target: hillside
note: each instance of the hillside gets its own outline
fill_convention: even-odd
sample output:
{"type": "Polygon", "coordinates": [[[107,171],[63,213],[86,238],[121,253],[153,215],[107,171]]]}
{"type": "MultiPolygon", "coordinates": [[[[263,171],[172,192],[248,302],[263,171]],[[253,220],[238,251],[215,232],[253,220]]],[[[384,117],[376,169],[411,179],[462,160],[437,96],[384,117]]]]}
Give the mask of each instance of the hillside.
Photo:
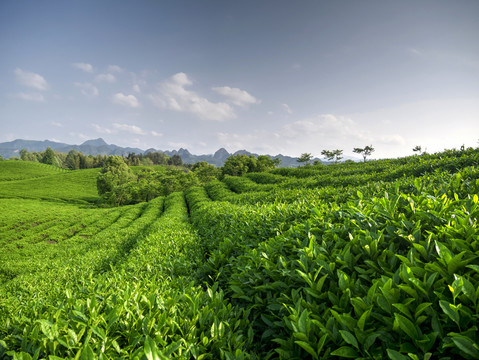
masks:
{"type": "Polygon", "coordinates": [[[33,162],[17,161],[0,161],[0,182],[4,181],[19,180],[42,177],[58,174],[65,171],[57,167],[40,163],[33,162]]]}
{"type": "Polygon", "coordinates": [[[242,177],[230,177],[136,205],[103,209],[85,205],[79,194],[92,195],[94,173],[88,169],[26,179],[0,182],[0,235],[0,353],[0,357],[85,358],[279,359],[473,359],[479,357],[478,307],[479,301],[479,149],[467,149],[399,159],[278,169],[265,173],[252,173],[242,177]],[[72,202],[53,190],[65,183],[72,202]]]}
{"type": "Polygon", "coordinates": [[[94,202],[98,199],[98,195],[96,185],[96,179],[99,169],[91,169],[71,171],[62,170],[56,167],[33,162],[15,161],[0,161],[0,198],[12,198],[35,199],[62,201],[84,203],[90,203],[94,202]]]}

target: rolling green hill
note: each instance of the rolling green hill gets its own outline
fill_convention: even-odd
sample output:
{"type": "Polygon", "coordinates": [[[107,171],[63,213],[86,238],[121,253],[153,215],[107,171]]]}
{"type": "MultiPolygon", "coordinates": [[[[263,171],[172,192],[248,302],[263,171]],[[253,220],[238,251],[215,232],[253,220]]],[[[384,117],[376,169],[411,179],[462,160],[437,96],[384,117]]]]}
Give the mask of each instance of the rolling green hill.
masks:
{"type": "Polygon", "coordinates": [[[99,169],[91,169],[71,171],[64,170],[51,166],[32,162],[12,161],[2,161],[0,164],[0,198],[12,198],[37,199],[88,203],[95,202],[98,198],[96,183],[96,177],[99,169]]]}
{"type": "Polygon", "coordinates": [[[11,160],[13,161],[0,161],[0,182],[16,180],[20,180],[43,177],[50,175],[55,175],[64,171],[66,171],[57,167],[40,163],[33,162],[21,161],[11,160]]]}

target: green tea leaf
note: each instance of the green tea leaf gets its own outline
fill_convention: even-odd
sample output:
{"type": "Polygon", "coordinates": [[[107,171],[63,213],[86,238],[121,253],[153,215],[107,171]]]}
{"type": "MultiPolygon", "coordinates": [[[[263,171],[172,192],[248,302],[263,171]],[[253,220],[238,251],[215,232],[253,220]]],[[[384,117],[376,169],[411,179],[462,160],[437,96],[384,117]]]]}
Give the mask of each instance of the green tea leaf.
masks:
{"type": "Polygon", "coordinates": [[[415,314],[415,318],[418,318],[419,315],[430,306],[433,304],[431,303],[421,303],[416,309],[415,314]]]}
{"type": "Polygon", "coordinates": [[[409,360],[409,358],[407,356],[403,355],[397,351],[391,349],[387,349],[387,352],[390,359],[395,360],[409,360]]]}
{"type": "Polygon", "coordinates": [[[446,314],[456,323],[460,322],[459,321],[459,315],[454,311],[452,307],[453,305],[448,302],[444,300],[440,300],[439,303],[440,306],[445,314],[446,314]]]}
{"type": "Polygon", "coordinates": [[[357,358],[360,356],[359,355],[355,349],[351,347],[347,346],[343,346],[332,352],[331,351],[331,355],[349,358],[357,358]]]}
{"type": "Polygon", "coordinates": [[[358,321],[357,325],[360,330],[363,331],[364,331],[364,327],[366,322],[370,315],[371,311],[371,308],[363,313],[358,321]]]}
{"type": "Polygon", "coordinates": [[[296,341],[294,342],[300,346],[312,356],[316,359],[318,358],[318,356],[312,347],[307,343],[303,341],[296,341]]]}
{"type": "Polygon", "coordinates": [[[354,346],[355,348],[359,349],[357,340],[356,339],[354,335],[348,331],[344,330],[338,330],[345,341],[347,343],[354,346]]]}
{"type": "Polygon", "coordinates": [[[450,335],[452,340],[457,347],[465,353],[475,358],[479,358],[479,348],[478,344],[477,344],[468,337],[466,336],[455,333],[450,333],[447,335],[450,335]]]}
{"type": "Polygon", "coordinates": [[[416,327],[410,320],[403,316],[397,313],[394,314],[396,320],[399,325],[400,328],[410,337],[414,340],[419,340],[419,335],[418,331],[416,327]]]}

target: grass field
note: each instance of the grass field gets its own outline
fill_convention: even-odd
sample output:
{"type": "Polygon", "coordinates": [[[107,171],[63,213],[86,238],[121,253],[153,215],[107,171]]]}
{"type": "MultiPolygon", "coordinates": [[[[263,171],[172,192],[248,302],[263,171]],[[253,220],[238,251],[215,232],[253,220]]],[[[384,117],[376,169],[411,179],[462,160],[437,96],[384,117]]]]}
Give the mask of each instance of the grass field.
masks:
{"type": "Polygon", "coordinates": [[[111,208],[96,208],[96,170],[61,171],[33,163],[0,161],[0,358],[33,359],[73,358],[78,359],[276,359],[472,359],[479,358],[479,148],[398,159],[285,169],[228,178],[141,204],[111,208]]]}

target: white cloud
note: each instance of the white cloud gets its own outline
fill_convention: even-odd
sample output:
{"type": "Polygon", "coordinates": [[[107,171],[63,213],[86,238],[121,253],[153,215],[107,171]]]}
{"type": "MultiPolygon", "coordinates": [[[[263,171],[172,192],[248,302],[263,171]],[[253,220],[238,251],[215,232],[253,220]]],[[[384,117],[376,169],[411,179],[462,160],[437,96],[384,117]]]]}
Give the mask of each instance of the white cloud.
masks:
{"type": "Polygon", "coordinates": [[[25,93],[21,92],[21,93],[12,94],[11,97],[28,101],[39,102],[45,102],[45,98],[44,98],[43,94],[37,93],[25,93]]]}
{"type": "Polygon", "coordinates": [[[137,99],[134,95],[125,95],[122,93],[118,93],[114,95],[112,100],[114,103],[134,108],[140,107],[140,104],[137,99]]]}
{"type": "Polygon", "coordinates": [[[133,91],[137,92],[135,93],[140,93],[141,91],[141,90],[138,84],[134,84],[136,85],[133,85],[133,91]]]}
{"type": "Polygon", "coordinates": [[[229,104],[221,102],[214,103],[203,97],[199,96],[196,92],[185,89],[186,86],[192,85],[192,82],[185,73],[178,73],[173,76],[161,86],[160,93],[148,95],[150,99],[155,106],[180,112],[185,112],[193,114],[201,119],[221,121],[236,117],[234,110],[229,104]]]}
{"type": "Polygon", "coordinates": [[[170,148],[175,149],[179,149],[181,148],[186,149],[191,148],[190,144],[182,142],[168,142],[167,145],[170,148]]]}
{"type": "Polygon", "coordinates": [[[257,104],[261,102],[246,91],[238,88],[233,88],[226,86],[221,87],[215,87],[211,89],[222,95],[227,97],[233,104],[242,107],[248,104],[257,104]]]}
{"type": "Polygon", "coordinates": [[[403,145],[405,141],[401,134],[373,133],[350,118],[331,114],[322,114],[310,119],[300,120],[289,123],[280,128],[274,133],[267,131],[256,131],[244,134],[221,133],[217,134],[221,146],[237,149],[246,149],[260,153],[267,153],[274,155],[278,153],[298,155],[304,152],[310,152],[317,157],[321,157],[320,152],[324,149],[345,149],[345,154],[352,153],[353,147],[360,147],[370,144],[387,146],[387,147],[403,145]]]}
{"type": "Polygon", "coordinates": [[[151,131],[151,135],[158,137],[160,137],[164,135],[161,133],[159,133],[155,131],[151,131]]]}
{"type": "Polygon", "coordinates": [[[93,73],[93,67],[91,64],[85,63],[73,63],[72,65],[73,67],[83,71],[87,73],[93,73]]]}
{"type": "Polygon", "coordinates": [[[147,133],[139,127],[135,125],[121,124],[115,123],[114,122],[113,127],[118,130],[123,131],[134,134],[140,135],[144,135],[147,133]]]}
{"type": "Polygon", "coordinates": [[[52,121],[49,123],[53,126],[58,127],[63,127],[63,125],[61,123],[53,121],[52,121]]]}
{"type": "Polygon", "coordinates": [[[270,116],[274,114],[273,111],[268,111],[267,114],[268,115],[270,116]]]}
{"type": "Polygon", "coordinates": [[[124,69],[117,65],[109,65],[107,69],[108,72],[120,72],[118,73],[124,72],[124,69]]]}
{"type": "Polygon", "coordinates": [[[92,138],[82,133],[73,132],[69,132],[68,135],[74,138],[78,138],[83,141],[91,139],[92,138]]]}
{"type": "Polygon", "coordinates": [[[107,128],[105,128],[97,124],[91,124],[91,125],[98,133],[107,134],[112,134],[112,130],[107,128]]]}
{"type": "Polygon", "coordinates": [[[114,75],[110,74],[100,74],[96,76],[95,79],[98,82],[105,82],[112,83],[116,82],[116,78],[114,75]]]}
{"type": "Polygon", "coordinates": [[[285,112],[286,111],[288,114],[292,114],[292,111],[288,104],[284,103],[283,105],[282,103],[282,106],[285,112]]]}
{"type": "Polygon", "coordinates": [[[74,86],[80,89],[82,94],[87,97],[91,98],[95,97],[99,95],[99,91],[98,90],[93,84],[89,83],[74,83],[74,86]]]}
{"type": "Polygon", "coordinates": [[[18,68],[14,70],[16,77],[17,82],[25,86],[43,91],[48,89],[48,84],[46,80],[41,75],[31,72],[24,71],[18,68]]]}

